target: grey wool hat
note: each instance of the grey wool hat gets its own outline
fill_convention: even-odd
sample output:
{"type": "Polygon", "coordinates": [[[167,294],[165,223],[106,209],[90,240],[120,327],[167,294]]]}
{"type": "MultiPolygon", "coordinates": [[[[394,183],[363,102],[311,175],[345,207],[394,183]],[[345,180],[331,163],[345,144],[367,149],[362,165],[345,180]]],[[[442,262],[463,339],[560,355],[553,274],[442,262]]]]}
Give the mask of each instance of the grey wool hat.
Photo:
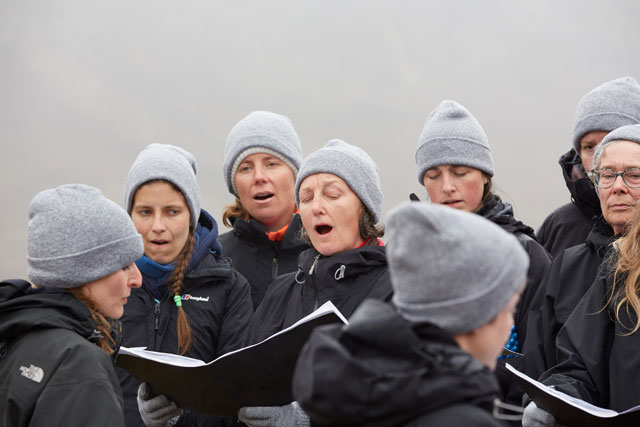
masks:
{"type": "Polygon", "coordinates": [[[613,143],[619,141],[628,141],[640,144],[640,124],[633,125],[628,125],[620,127],[607,134],[596,148],[593,159],[593,165],[599,165],[603,154],[607,147],[613,143]]]}
{"type": "Polygon", "coordinates": [[[131,264],[143,254],[143,242],[131,219],[120,206],[103,196],[98,189],[82,184],[71,184],[43,191],[37,194],[30,204],[28,212],[27,240],[28,254],[28,276],[33,283],[42,287],[73,288],[107,276],[131,264]]]}
{"type": "Polygon", "coordinates": [[[237,196],[234,179],[235,173],[240,163],[249,155],[259,153],[266,153],[271,154],[279,158],[292,169],[295,176],[303,159],[301,144],[298,136],[289,118],[276,113],[265,111],[254,111],[244,118],[233,127],[228,136],[225,146],[223,169],[224,177],[230,193],[237,196]]]}
{"type": "Polygon", "coordinates": [[[454,335],[471,331],[491,321],[498,312],[503,309],[518,289],[525,284],[529,259],[524,249],[515,237],[481,216],[440,205],[416,202],[406,202],[390,211],[386,227],[388,237],[387,256],[394,295],[392,301],[401,316],[412,322],[430,322],[454,335]]]}
{"type": "Polygon", "coordinates": [[[621,126],[640,123],[640,86],[635,78],[627,76],[609,81],[598,86],[582,97],[577,108],[574,129],[573,146],[578,154],[580,150],[580,141],[585,134],[594,131],[605,131],[609,132],[621,126]]]}
{"type": "Polygon", "coordinates": [[[302,163],[295,185],[295,195],[296,203],[299,207],[299,191],[302,181],[308,176],[319,173],[327,173],[335,175],[344,180],[373,215],[376,222],[381,220],[383,198],[377,166],[371,157],[362,149],[338,139],[332,139],[325,146],[308,155],[302,163]]]}
{"type": "Polygon", "coordinates": [[[415,158],[418,169],[418,181],[422,186],[425,172],[430,168],[446,164],[466,166],[480,170],[491,176],[495,175],[492,155],[486,134],[478,121],[463,105],[451,100],[444,100],[431,112],[427,118],[418,142],[415,158]]]}
{"type": "Polygon", "coordinates": [[[196,177],[197,169],[197,164],[193,155],[182,148],[173,145],[153,143],[147,146],[136,158],[125,180],[124,194],[126,211],[131,214],[135,194],[139,187],[150,181],[157,180],[164,180],[178,187],[185,198],[191,214],[191,225],[195,228],[200,215],[201,203],[200,192],[196,177]]]}

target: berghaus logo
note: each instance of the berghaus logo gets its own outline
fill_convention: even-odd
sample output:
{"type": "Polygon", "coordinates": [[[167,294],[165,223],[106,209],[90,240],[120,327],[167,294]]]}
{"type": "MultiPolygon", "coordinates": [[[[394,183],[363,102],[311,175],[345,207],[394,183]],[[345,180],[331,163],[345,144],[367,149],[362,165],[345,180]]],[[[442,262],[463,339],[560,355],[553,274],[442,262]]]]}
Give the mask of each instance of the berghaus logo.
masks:
{"type": "Polygon", "coordinates": [[[189,294],[186,294],[182,295],[182,300],[196,301],[203,302],[208,302],[210,297],[209,296],[205,297],[203,297],[193,296],[189,294]]]}

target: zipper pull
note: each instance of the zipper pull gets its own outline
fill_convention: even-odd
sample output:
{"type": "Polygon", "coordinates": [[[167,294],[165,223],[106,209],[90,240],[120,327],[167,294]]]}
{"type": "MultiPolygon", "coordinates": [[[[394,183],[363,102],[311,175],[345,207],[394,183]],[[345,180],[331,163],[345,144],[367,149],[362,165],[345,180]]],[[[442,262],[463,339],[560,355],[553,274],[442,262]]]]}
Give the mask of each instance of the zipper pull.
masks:
{"type": "Polygon", "coordinates": [[[154,312],[155,316],[155,330],[157,331],[159,328],[159,321],[160,307],[160,303],[156,298],[155,300],[154,312]]]}
{"type": "Polygon", "coordinates": [[[313,273],[315,270],[315,269],[320,257],[321,257],[321,254],[318,254],[314,259],[314,261],[309,271],[309,275],[313,275],[313,273]]]}

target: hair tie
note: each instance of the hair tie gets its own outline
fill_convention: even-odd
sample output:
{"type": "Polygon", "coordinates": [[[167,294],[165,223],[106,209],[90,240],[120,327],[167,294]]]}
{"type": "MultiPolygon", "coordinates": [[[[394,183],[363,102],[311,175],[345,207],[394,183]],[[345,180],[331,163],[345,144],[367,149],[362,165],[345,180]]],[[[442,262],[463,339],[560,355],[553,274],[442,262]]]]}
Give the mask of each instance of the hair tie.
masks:
{"type": "Polygon", "coordinates": [[[177,307],[181,307],[182,305],[181,299],[182,299],[180,295],[175,295],[173,299],[177,307]]]}

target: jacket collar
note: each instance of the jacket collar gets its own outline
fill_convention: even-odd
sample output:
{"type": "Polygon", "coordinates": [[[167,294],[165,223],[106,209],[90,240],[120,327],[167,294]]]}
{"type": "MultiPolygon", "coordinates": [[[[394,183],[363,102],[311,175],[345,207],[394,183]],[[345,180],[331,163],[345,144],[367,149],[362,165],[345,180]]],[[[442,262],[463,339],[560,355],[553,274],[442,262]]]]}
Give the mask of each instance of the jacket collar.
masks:
{"type": "Polygon", "coordinates": [[[581,159],[573,148],[559,158],[559,163],[561,167],[566,186],[571,194],[572,202],[580,209],[583,214],[589,218],[600,215],[601,211],[600,202],[596,192],[591,182],[585,174],[581,159]]]}
{"type": "Polygon", "coordinates": [[[249,221],[235,217],[230,218],[233,228],[233,233],[241,239],[250,241],[264,245],[272,246],[277,245],[281,249],[289,249],[307,246],[307,244],[299,238],[299,232],[302,226],[301,219],[299,214],[294,214],[282,239],[279,243],[269,240],[263,225],[259,221],[252,219],[249,221]]]}

